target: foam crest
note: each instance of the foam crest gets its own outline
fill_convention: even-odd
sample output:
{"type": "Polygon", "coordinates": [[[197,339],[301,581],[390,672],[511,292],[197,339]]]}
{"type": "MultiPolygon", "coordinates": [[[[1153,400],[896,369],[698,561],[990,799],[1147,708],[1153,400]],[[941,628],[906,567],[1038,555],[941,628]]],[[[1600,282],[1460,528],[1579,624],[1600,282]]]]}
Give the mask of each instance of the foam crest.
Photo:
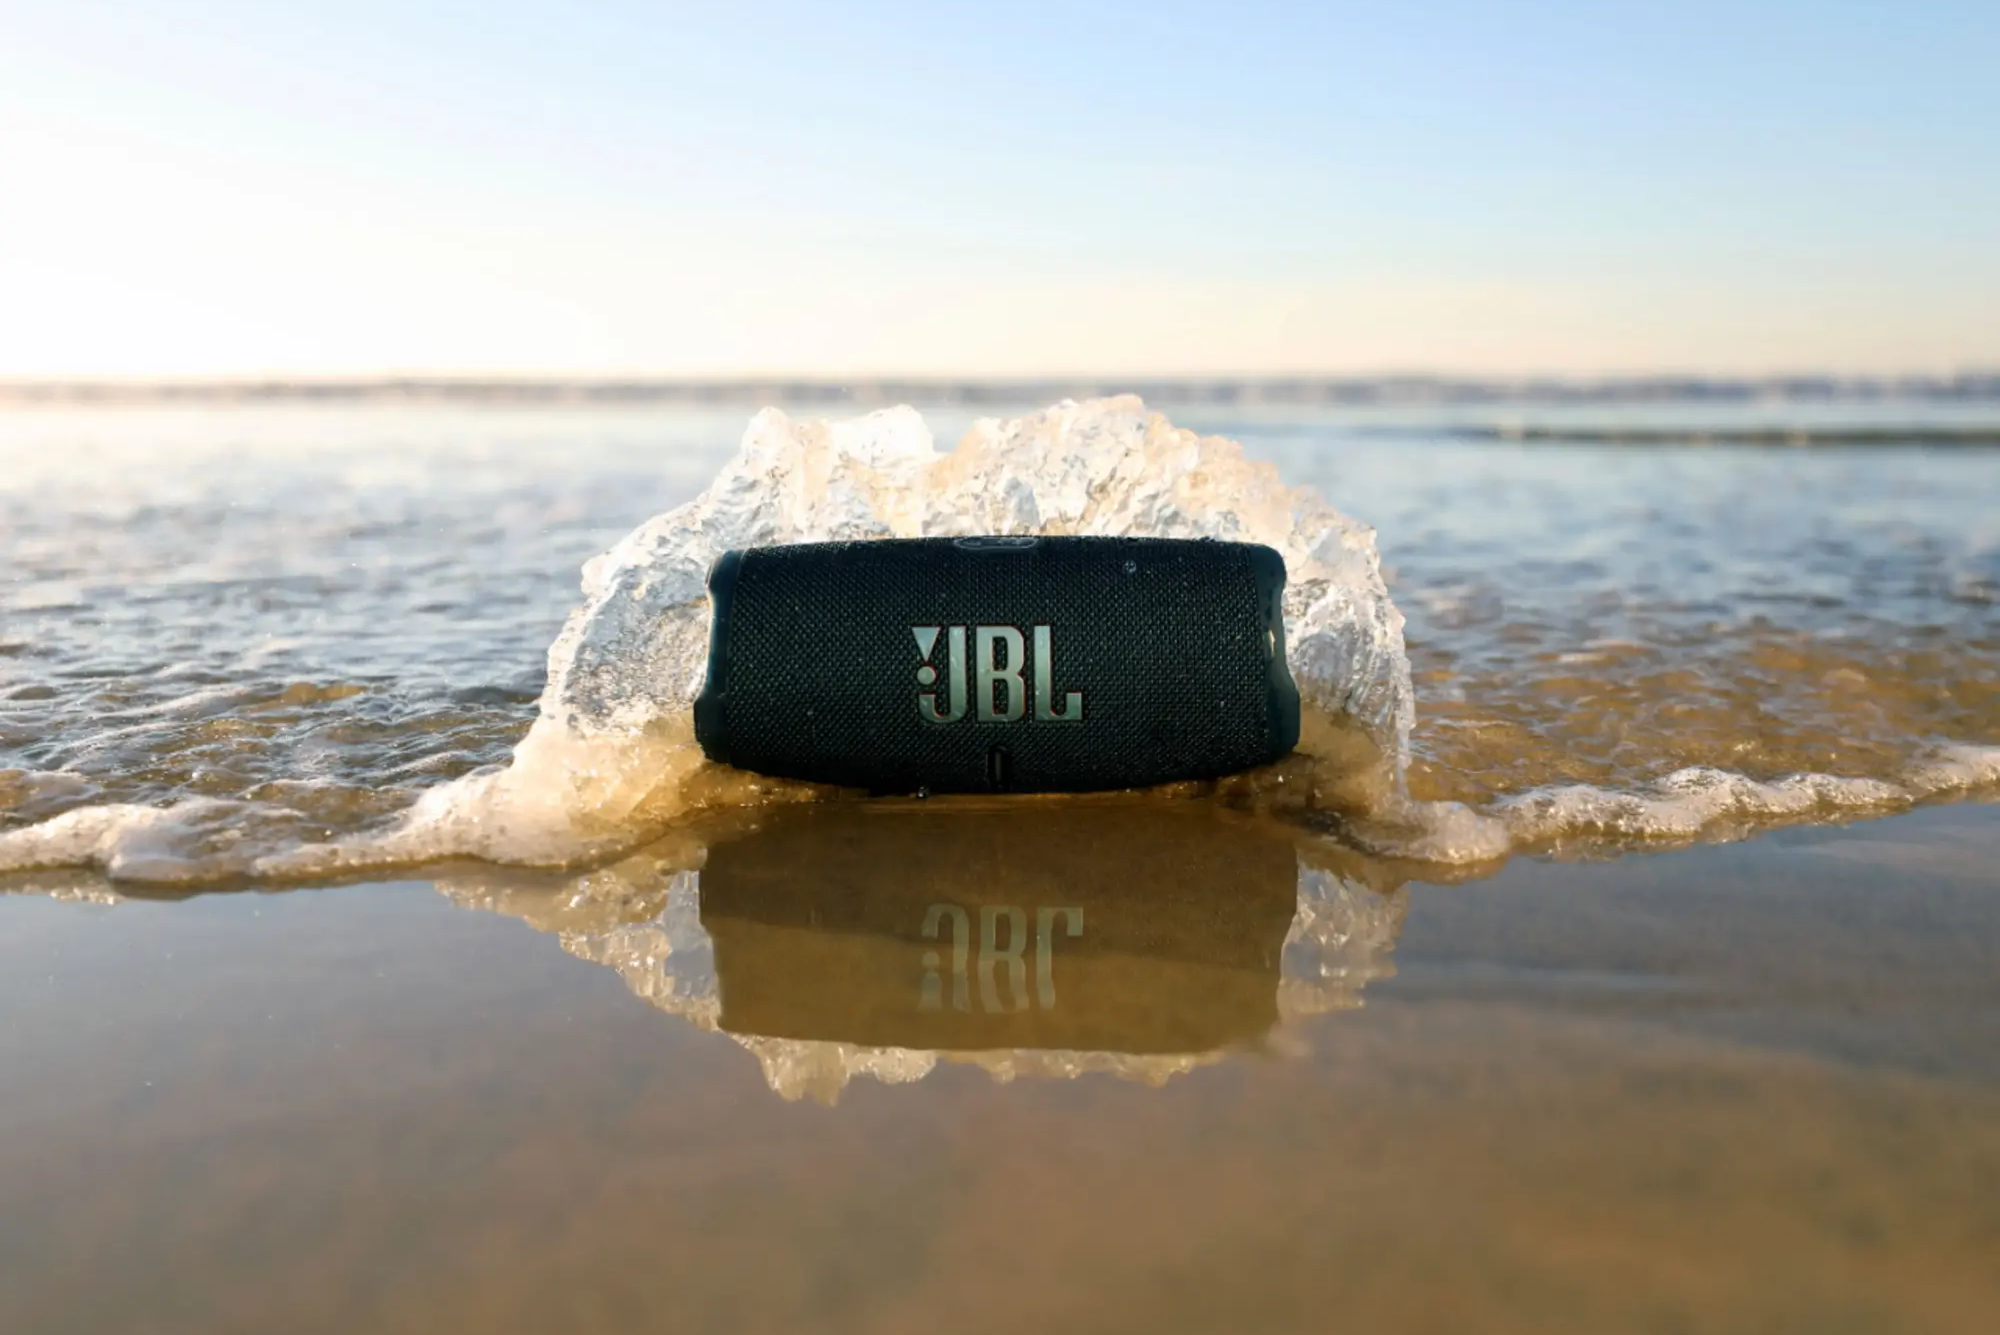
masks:
{"type": "Polygon", "coordinates": [[[1813,820],[1832,820],[1903,809],[1932,797],[2000,784],[2000,747],[1955,744],[1939,747],[1890,779],[1805,772],[1766,781],[1711,767],[1688,767],[1629,790],[1612,790],[1592,785],[1549,786],[1498,800],[1492,810],[1513,849],[1540,848],[1576,842],[1686,841],[1710,835],[1747,833],[1764,826],[1813,820]]]}
{"type": "Polygon", "coordinates": [[[706,571],[725,549],[780,543],[983,534],[1140,535],[1258,541],[1282,552],[1290,572],[1285,612],[1294,673],[1309,704],[1357,719],[1392,755],[1404,755],[1414,714],[1400,615],[1386,594],[1372,530],[1340,514],[1309,489],[1285,487],[1272,465],[1249,462],[1237,443],[1180,429],[1131,397],[1063,404],[1014,421],[980,421],[951,453],[940,453],[919,414],[904,406],[841,423],[797,422],[770,408],[753,418],[735,457],[698,499],[649,521],[584,569],[584,603],[551,648],[543,715],[581,731],[635,729],[685,714],[702,685],[707,649],[706,571]]]}
{"type": "Polygon", "coordinates": [[[90,867],[118,880],[164,884],[191,884],[257,873],[262,849],[299,841],[294,813],[263,804],[214,799],[190,799],[160,808],[128,804],[103,804],[78,808],[25,828],[0,833],[0,872],[90,867]]]}

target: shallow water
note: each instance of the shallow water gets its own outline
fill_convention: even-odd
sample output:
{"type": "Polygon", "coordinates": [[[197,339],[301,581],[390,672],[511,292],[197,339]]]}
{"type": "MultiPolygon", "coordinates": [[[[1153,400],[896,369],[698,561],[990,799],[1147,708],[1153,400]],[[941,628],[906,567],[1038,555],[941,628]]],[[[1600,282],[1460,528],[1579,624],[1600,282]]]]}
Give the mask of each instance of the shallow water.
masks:
{"type": "MultiPolygon", "coordinates": [[[[416,799],[506,761],[528,730],[584,562],[708,483],[743,431],[741,413],[353,408],[0,411],[0,1330],[824,1329],[982,1328],[1990,1330],[2000,1319],[2000,897],[1993,780],[2000,763],[2000,455],[1969,447],[1707,448],[1507,438],[1454,411],[1176,414],[1180,425],[1228,436],[1376,529],[1417,688],[1409,794],[1504,826],[1514,857],[1452,863],[1386,854],[1355,813],[1272,800],[1287,771],[1204,790],[1067,800],[763,803],[744,787],[566,870],[457,859],[396,872],[259,879],[236,850],[307,849],[393,830],[416,799]],[[51,822],[122,810],[120,860],[17,857],[51,822]]],[[[1618,412],[1620,430],[1768,428],[1768,407],[1663,405],[1618,412]]],[[[1968,409],[1873,404],[1808,424],[1965,428],[1968,409]]],[[[927,415],[946,445],[970,419],[927,415]]],[[[1571,431],[1578,406],[1535,419],[1571,431]]]]}
{"type": "Polygon", "coordinates": [[[2000,734],[2000,460],[1986,451],[1660,448],[1427,441],[1418,433],[1351,452],[1328,450],[1315,433],[1289,426],[1241,431],[1248,445],[1318,485],[1379,528],[1393,593],[1405,615],[1420,704],[1413,785],[1420,794],[1476,801],[1572,782],[1635,791],[1683,766],[1709,766],[1763,780],[1803,771],[1891,779],[1931,742],[1992,743],[2000,734]]]}
{"type": "MultiPolygon", "coordinates": [[[[0,866],[64,860],[4,834],[86,806],[206,800],[123,862],[131,875],[199,876],[241,870],[229,841],[269,853],[382,828],[424,790],[505,759],[532,719],[550,644],[577,600],[576,569],[643,519],[695,495],[733,451],[741,415],[666,410],[368,408],[0,412],[0,533],[10,578],[0,588],[0,866]]],[[[1408,641],[1418,706],[1409,779],[1413,797],[1470,803],[1507,826],[1501,839],[1408,843],[1474,861],[1505,848],[1617,847],[1902,806],[1937,793],[1990,791],[2000,772],[2000,457],[1985,449],[1922,447],[1927,429],[1964,429],[1965,405],[1854,408],[1871,431],[1903,423],[1915,445],[1833,449],[1644,447],[1468,438],[1465,411],[1189,417],[1181,425],[1231,438],[1375,528],[1408,641]]],[[[1691,408],[1621,409],[1606,427],[1686,426],[1691,408]]],[[[1767,425],[1766,408],[1708,407],[1710,426],[1767,425]]],[[[933,412],[932,433],[948,446],[971,419],[933,412]]],[[[1577,430],[1574,406],[1544,411],[1547,422],[1577,430]]]]}

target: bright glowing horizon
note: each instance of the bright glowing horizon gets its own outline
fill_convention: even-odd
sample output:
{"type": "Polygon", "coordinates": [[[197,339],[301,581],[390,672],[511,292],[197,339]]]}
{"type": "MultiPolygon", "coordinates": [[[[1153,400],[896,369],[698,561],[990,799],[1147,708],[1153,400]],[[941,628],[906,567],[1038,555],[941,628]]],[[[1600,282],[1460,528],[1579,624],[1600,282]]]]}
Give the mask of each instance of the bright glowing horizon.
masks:
{"type": "Polygon", "coordinates": [[[1419,18],[1369,8],[1296,4],[1041,6],[743,4],[679,8],[267,3],[219,0],[196,13],[120,3],[19,8],[0,1],[0,378],[428,375],[879,376],[1934,372],[2000,365],[2000,91],[2000,22],[1973,4],[1735,6],[1434,8],[1419,18]]]}

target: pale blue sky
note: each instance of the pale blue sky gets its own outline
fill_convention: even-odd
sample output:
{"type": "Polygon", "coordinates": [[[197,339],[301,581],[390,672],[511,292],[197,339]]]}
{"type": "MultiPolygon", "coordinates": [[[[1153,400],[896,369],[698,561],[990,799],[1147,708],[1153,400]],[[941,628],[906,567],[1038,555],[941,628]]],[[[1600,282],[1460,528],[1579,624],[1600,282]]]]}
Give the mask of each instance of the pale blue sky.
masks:
{"type": "Polygon", "coordinates": [[[0,0],[0,376],[409,372],[818,373],[1945,370],[2000,362],[2000,5],[1988,4],[920,4],[118,3],[0,0]]]}

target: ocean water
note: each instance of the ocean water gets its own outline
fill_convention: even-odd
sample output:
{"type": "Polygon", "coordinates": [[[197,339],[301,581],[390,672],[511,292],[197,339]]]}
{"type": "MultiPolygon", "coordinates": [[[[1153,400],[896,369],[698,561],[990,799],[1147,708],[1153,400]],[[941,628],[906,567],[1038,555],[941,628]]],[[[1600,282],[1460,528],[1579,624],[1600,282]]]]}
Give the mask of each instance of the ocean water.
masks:
{"type": "MultiPolygon", "coordinates": [[[[2000,1064],[2000,454],[1979,443],[1976,404],[1875,403],[1203,410],[1092,437],[1136,470],[1110,507],[1170,498],[1175,522],[1265,524],[1304,513],[1342,540],[1295,625],[1328,629],[1345,606],[1368,626],[1297,665],[1321,710],[1302,757],[1241,780],[1081,799],[867,800],[709,771],[672,719],[692,610],[662,595],[653,638],[624,636],[621,569],[660,589],[696,530],[656,520],[739,465],[749,411],[431,406],[83,408],[0,410],[0,1330],[264,1330],[1001,1329],[1990,1330],[2000,1317],[2000,1064]]],[[[862,523],[917,495],[916,514],[1019,523],[982,506],[1000,490],[891,456],[911,417],[826,434],[800,415],[762,419],[773,469],[866,447],[851,486],[795,493],[791,524],[862,523]]],[[[921,414],[941,450],[976,434],[988,467],[1047,482],[1077,461],[1074,415],[1011,436],[951,408],[921,414]]],[[[784,485],[743,492],[753,519],[784,485]]]]}
{"type": "MultiPolygon", "coordinates": [[[[1062,495],[1118,494],[1074,529],[1161,531],[1169,522],[1143,482],[1104,483],[1115,467],[1144,480],[1171,466],[1134,445],[1088,447],[1076,421],[986,443],[988,476],[931,478],[911,520],[894,516],[916,483],[853,465],[880,492],[858,502],[794,497],[744,463],[726,514],[635,539],[642,581],[679,591],[582,621],[554,661],[579,680],[549,688],[550,648],[580,601],[578,570],[642,522],[696,497],[737,451],[744,413],[346,407],[334,409],[20,410],[0,414],[0,870],[78,866],[188,884],[247,874],[303,876],[466,854],[513,862],[573,862],[662,835],[684,807],[771,801],[767,785],[723,794],[684,745],[543,757],[551,727],[496,793],[438,789],[510,758],[548,688],[547,714],[593,697],[582,723],[626,741],[680,708],[698,680],[704,621],[698,572],[720,544],[906,523],[913,532],[1061,526],[1062,495]],[[672,652],[602,630],[618,617],[680,620],[672,652]],[[977,498],[1040,484],[1040,511],[1002,513],[977,498]],[[556,792],[588,773],[620,793],[586,802],[556,792]],[[498,838],[501,802],[535,837],[498,838]],[[427,793],[433,810],[421,838],[406,814],[427,793]]],[[[1196,416],[1172,425],[1232,441],[1278,476],[1204,454],[1173,522],[1282,542],[1339,515],[1247,505],[1243,491],[1282,483],[1308,488],[1355,522],[1335,533],[1336,564],[1304,570],[1306,537],[1293,540],[1294,587],[1314,577],[1338,596],[1318,607],[1319,651],[1292,609],[1294,666],[1327,714],[1364,713],[1385,773],[1340,795],[1343,753],[1305,782],[1284,771],[1206,795],[1234,805],[1311,807],[1282,814],[1383,855],[1475,863],[1521,851],[1644,846],[1991,791],[2000,769],[2000,516],[1992,450],[1945,443],[1964,432],[1965,407],[1868,403],[1838,423],[1818,404],[1800,429],[1908,437],[1865,447],[1716,447],[1591,442],[1572,405],[1529,422],[1560,439],[1522,439],[1521,406],[1482,426],[1462,410],[1196,416]]],[[[1769,433],[1768,408],[1599,412],[1605,431],[1769,433]]],[[[864,454],[925,429],[947,452],[973,421],[950,412],[855,427],[864,454]]],[[[815,427],[783,423],[772,430],[807,475],[815,427]]]]}

